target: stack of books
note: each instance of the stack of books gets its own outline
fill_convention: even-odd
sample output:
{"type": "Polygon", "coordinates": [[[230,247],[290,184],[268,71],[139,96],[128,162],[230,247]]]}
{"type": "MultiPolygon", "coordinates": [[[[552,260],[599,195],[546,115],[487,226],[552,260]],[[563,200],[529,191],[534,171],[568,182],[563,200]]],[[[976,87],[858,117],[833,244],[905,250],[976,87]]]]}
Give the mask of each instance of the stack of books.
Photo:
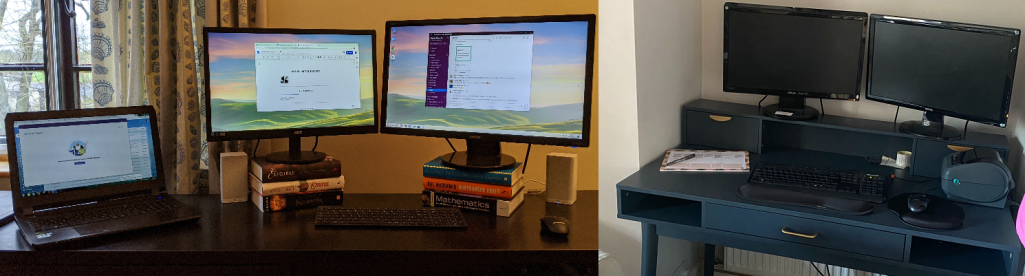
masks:
{"type": "Polygon", "coordinates": [[[264,212],[270,212],[311,208],[323,205],[341,205],[343,197],[344,177],[341,173],[341,162],[329,156],[324,161],[308,164],[280,164],[268,162],[264,157],[253,158],[250,173],[250,179],[251,201],[264,212]]]}
{"type": "Polygon", "coordinates": [[[508,217],[522,204],[524,197],[524,184],[522,180],[522,163],[517,163],[513,168],[495,171],[470,171],[460,170],[444,165],[440,157],[423,164],[423,171],[424,179],[423,184],[425,189],[422,194],[423,206],[434,206],[455,207],[469,210],[486,212],[499,216],[508,217]]]}

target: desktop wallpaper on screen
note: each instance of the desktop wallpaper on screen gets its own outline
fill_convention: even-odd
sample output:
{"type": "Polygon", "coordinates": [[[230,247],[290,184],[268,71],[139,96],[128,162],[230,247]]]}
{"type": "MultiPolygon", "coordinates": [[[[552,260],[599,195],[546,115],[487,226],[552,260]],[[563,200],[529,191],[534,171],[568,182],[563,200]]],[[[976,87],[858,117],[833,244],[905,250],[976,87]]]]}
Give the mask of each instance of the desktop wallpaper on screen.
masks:
{"type": "Polygon", "coordinates": [[[374,106],[373,50],[372,35],[311,34],[212,33],[208,33],[210,111],[212,132],[223,132],[274,129],[374,125],[374,106]],[[346,64],[353,64],[340,71],[336,63],[347,58],[346,64]],[[346,51],[358,47],[355,57],[345,55],[346,51]],[[284,45],[310,47],[280,50],[284,45]],[[261,46],[264,50],[259,57],[256,50],[261,46]],[[262,86],[258,98],[258,80],[262,86]]]}
{"type": "Polygon", "coordinates": [[[403,26],[386,30],[392,37],[385,56],[389,61],[387,91],[387,120],[385,124],[389,127],[565,138],[582,140],[588,31],[588,21],[573,22],[556,22],[418,26],[403,26]],[[458,66],[450,63],[471,63],[473,73],[464,75],[466,80],[448,76],[428,87],[428,68],[433,66],[437,76],[439,62],[446,66],[458,66]],[[482,101],[472,101],[468,104],[453,103],[452,92],[460,93],[461,82],[477,86],[464,89],[465,97],[498,97],[498,102],[505,101],[517,103],[499,107],[478,105],[482,101]],[[436,54],[430,54],[432,40],[445,33],[453,35],[451,53],[458,56],[447,61],[448,54],[439,59],[436,54]],[[511,39],[510,43],[494,46],[491,52],[487,52],[487,44],[480,47],[457,46],[455,35],[459,34],[478,35],[463,39],[482,39],[489,42],[499,42],[491,39],[511,39]],[[491,79],[504,79],[501,74],[508,74],[508,78],[521,80],[490,92],[491,79]],[[519,39],[533,40],[525,46],[519,39]],[[447,104],[444,96],[446,89],[449,96],[447,104]],[[473,74],[482,74],[487,76],[477,78],[473,74]],[[528,77],[530,82],[521,82],[528,77]]]}

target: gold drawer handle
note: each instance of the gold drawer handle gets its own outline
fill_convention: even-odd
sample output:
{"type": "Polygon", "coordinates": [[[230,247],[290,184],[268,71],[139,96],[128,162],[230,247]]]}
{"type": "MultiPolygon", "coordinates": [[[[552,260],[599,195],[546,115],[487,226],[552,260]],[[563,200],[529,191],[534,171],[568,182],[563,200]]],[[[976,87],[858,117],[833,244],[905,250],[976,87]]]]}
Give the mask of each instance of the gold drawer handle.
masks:
{"type": "Polygon", "coordinates": [[[974,148],[970,147],[961,146],[951,145],[947,145],[948,149],[953,150],[951,151],[961,152],[971,150],[974,148]]]}
{"type": "Polygon", "coordinates": [[[733,117],[714,115],[709,115],[710,118],[715,121],[722,122],[730,121],[732,118],[733,117]]]}
{"type": "Polygon", "coordinates": [[[782,232],[783,233],[789,235],[800,237],[804,238],[813,239],[817,237],[819,233],[817,232],[811,235],[803,234],[795,232],[789,231],[787,227],[783,227],[782,232]]]}

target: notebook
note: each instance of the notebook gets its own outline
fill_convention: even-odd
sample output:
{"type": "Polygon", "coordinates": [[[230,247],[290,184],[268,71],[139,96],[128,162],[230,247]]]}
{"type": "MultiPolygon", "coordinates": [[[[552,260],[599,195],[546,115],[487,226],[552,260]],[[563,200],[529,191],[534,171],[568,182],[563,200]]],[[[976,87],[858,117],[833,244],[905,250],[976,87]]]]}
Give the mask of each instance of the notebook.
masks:
{"type": "Polygon", "coordinates": [[[660,171],[719,171],[746,172],[750,170],[750,162],[749,153],[745,151],[700,150],[676,149],[667,150],[660,171]]]}
{"type": "Polygon", "coordinates": [[[29,244],[38,246],[110,234],[199,218],[199,212],[167,195],[163,190],[165,186],[154,108],[147,106],[137,107],[109,108],[78,110],[11,113],[5,118],[15,221],[29,244]]]}

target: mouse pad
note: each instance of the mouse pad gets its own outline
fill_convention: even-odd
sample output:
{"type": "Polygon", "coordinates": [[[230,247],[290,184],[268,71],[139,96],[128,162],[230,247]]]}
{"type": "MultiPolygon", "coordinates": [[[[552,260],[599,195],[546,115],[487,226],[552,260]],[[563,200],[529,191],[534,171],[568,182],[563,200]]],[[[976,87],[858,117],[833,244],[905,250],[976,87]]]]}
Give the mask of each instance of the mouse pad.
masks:
{"type": "Polygon", "coordinates": [[[890,210],[897,214],[900,220],[904,223],[912,226],[929,229],[948,230],[959,229],[962,227],[965,214],[962,208],[951,201],[941,197],[932,195],[926,195],[929,200],[928,207],[922,212],[916,213],[911,211],[908,207],[908,197],[913,193],[906,193],[894,197],[888,200],[888,206],[890,210]]]}

